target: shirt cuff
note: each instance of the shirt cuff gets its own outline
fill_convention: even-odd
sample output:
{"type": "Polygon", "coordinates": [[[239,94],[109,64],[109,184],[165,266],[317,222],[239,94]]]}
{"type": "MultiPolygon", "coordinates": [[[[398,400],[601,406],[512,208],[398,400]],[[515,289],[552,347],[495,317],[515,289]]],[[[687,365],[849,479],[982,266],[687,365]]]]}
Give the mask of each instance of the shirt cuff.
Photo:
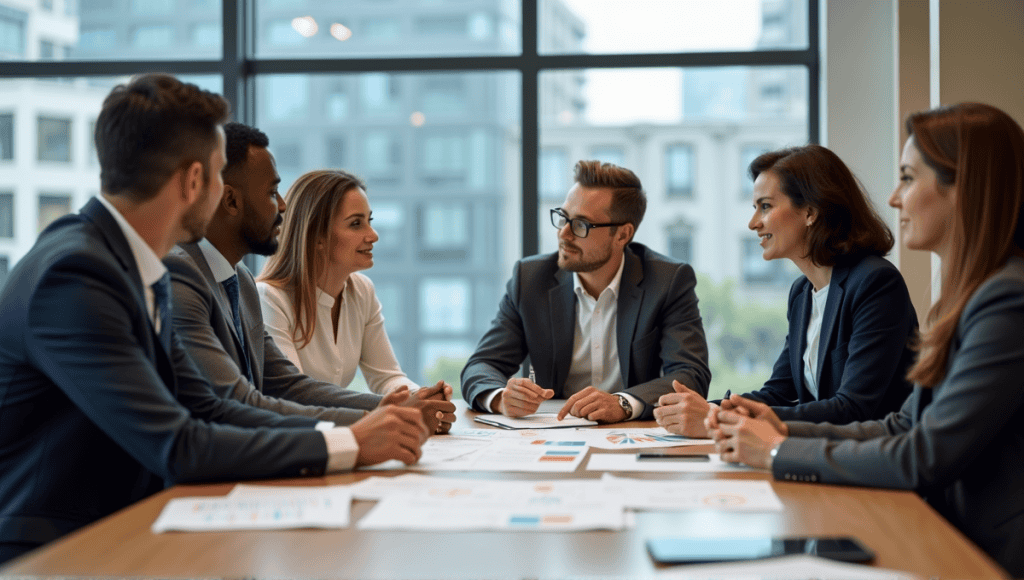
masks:
{"type": "Polygon", "coordinates": [[[335,423],[330,421],[320,421],[314,426],[315,430],[323,432],[328,431],[335,428],[335,423]]]}
{"type": "Polygon", "coordinates": [[[625,420],[635,420],[641,415],[646,407],[644,402],[629,394],[622,392],[615,394],[624,397],[628,400],[631,405],[632,411],[632,415],[625,420]]]}
{"type": "Polygon", "coordinates": [[[359,449],[358,444],[351,429],[343,427],[322,431],[328,451],[327,472],[333,472],[350,470],[355,466],[359,449]]]}
{"type": "Polygon", "coordinates": [[[491,405],[494,399],[497,395],[505,390],[504,388],[499,388],[484,393],[478,396],[477,400],[481,402],[485,413],[492,413],[491,409],[491,405]]]}

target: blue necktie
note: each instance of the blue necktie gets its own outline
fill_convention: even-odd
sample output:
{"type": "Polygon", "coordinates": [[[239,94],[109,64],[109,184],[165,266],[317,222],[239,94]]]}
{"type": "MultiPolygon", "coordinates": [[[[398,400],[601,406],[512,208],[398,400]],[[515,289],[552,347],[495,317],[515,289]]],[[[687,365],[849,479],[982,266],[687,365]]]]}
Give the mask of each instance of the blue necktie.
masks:
{"type": "Polygon", "coordinates": [[[247,379],[251,379],[250,365],[245,338],[242,328],[239,307],[239,285],[237,275],[232,275],[231,277],[223,281],[222,284],[228,296],[232,312],[233,322],[241,347],[241,356],[242,370],[247,379]]]}
{"type": "Polygon", "coordinates": [[[162,345],[166,352],[170,353],[171,335],[171,305],[170,274],[166,271],[159,280],[151,285],[155,299],[155,305],[160,323],[159,337],[162,345]]]}

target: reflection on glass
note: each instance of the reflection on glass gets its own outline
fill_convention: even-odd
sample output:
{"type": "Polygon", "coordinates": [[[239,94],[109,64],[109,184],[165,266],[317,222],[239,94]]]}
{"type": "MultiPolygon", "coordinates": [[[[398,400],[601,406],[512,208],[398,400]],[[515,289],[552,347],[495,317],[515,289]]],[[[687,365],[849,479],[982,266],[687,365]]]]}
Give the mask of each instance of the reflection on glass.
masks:
{"type": "Polygon", "coordinates": [[[587,53],[651,53],[755,50],[771,48],[799,49],[807,47],[807,0],[643,0],[540,0],[538,16],[539,20],[538,49],[541,54],[587,53]]]}
{"type": "Polygon", "coordinates": [[[304,2],[298,12],[296,3],[279,0],[254,0],[257,36],[255,38],[257,57],[340,58],[472,55],[512,55],[521,53],[521,0],[490,0],[470,2],[450,2],[426,4],[421,0],[394,0],[374,2],[346,2],[341,12],[333,2],[304,2]],[[315,31],[304,35],[292,27],[292,21],[297,15],[316,23],[315,31]]]}

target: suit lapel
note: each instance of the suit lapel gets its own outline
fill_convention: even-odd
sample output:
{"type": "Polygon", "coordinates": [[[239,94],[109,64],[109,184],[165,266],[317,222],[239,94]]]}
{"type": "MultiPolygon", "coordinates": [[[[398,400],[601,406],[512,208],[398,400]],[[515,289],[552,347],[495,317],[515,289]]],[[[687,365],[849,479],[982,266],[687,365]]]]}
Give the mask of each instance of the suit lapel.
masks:
{"type": "MultiPolygon", "coordinates": [[[[842,302],[845,283],[850,271],[845,265],[837,264],[833,269],[829,285],[829,289],[825,307],[822,318],[821,331],[817,356],[816,377],[821,377],[826,353],[832,349],[832,335],[838,314],[839,306],[842,302]]],[[[818,396],[822,395],[820,387],[818,396]]]]}
{"type": "Polygon", "coordinates": [[[623,388],[629,386],[630,366],[630,356],[633,337],[639,318],[644,292],[639,286],[643,279],[643,270],[641,260],[626,247],[623,258],[625,262],[619,288],[616,323],[617,345],[623,388]]]}
{"type": "Polygon", "coordinates": [[[806,387],[804,383],[803,356],[807,346],[807,328],[809,324],[813,286],[808,280],[803,289],[796,299],[795,306],[796,310],[794,327],[798,330],[799,334],[796,338],[798,348],[790,350],[790,369],[801,369],[801,372],[794,372],[792,376],[797,393],[801,393],[806,387]]]}
{"type": "Polygon", "coordinates": [[[572,273],[562,270],[558,270],[555,275],[557,285],[548,291],[552,337],[552,360],[555,361],[554,380],[551,384],[557,386],[556,396],[561,396],[560,391],[566,380],[572,361],[575,325],[575,298],[572,273]]]}
{"type": "Polygon", "coordinates": [[[238,276],[240,293],[239,306],[243,330],[246,335],[246,347],[252,375],[252,384],[262,391],[262,377],[264,356],[263,347],[263,333],[262,314],[257,292],[252,275],[243,263],[239,262],[236,266],[236,275],[238,276]],[[259,321],[259,325],[251,325],[250,321],[259,321]]]}
{"type": "Polygon", "coordinates": [[[222,284],[217,281],[202,250],[197,243],[178,244],[195,262],[210,288],[214,299],[225,317],[223,321],[234,340],[236,352],[242,353],[241,341],[234,327],[233,316],[231,307],[222,284]]]}
{"type": "Polygon", "coordinates": [[[146,319],[148,332],[143,332],[140,338],[148,357],[155,362],[158,372],[170,391],[176,395],[176,380],[169,354],[163,347],[158,339],[152,319],[149,314],[146,298],[140,273],[135,258],[119,224],[102,203],[93,198],[80,210],[80,214],[94,224],[112,254],[121,265],[130,281],[131,297],[141,309],[141,316],[146,319]]]}

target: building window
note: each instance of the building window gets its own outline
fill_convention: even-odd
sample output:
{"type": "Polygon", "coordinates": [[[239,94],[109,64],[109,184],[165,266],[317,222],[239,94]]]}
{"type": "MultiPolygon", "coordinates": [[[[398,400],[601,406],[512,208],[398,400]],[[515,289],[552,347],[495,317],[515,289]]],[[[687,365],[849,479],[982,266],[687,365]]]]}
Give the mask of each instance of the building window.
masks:
{"type": "Polygon", "coordinates": [[[172,14],[174,7],[174,0],[131,0],[130,4],[132,13],[137,15],[156,16],[166,16],[172,14]]]}
{"type": "Polygon", "coordinates": [[[741,183],[740,199],[744,201],[750,200],[753,192],[753,181],[750,177],[749,168],[750,164],[759,156],[767,151],[771,150],[771,146],[761,145],[744,145],[741,150],[739,171],[741,183]]]}
{"type": "Polygon", "coordinates": [[[349,118],[350,108],[350,101],[348,93],[344,89],[338,88],[328,94],[325,100],[326,108],[326,115],[329,120],[336,121],[341,121],[349,118]]]}
{"type": "Polygon", "coordinates": [[[379,238],[374,247],[376,253],[396,259],[401,256],[402,251],[405,247],[406,229],[405,210],[400,202],[392,200],[379,200],[373,197],[371,201],[372,219],[372,226],[377,233],[379,238]]]}
{"type": "Polygon", "coordinates": [[[14,116],[12,112],[5,114],[0,114],[0,160],[14,160],[14,116]]]}
{"type": "Polygon", "coordinates": [[[669,197],[692,198],[694,189],[693,168],[694,161],[693,148],[689,145],[670,145],[666,150],[666,193],[669,197]]]}
{"type": "Polygon", "coordinates": [[[50,41],[41,40],[39,44],[39,60],[53,60],[55,57],[54,43],[50,41]]]}
{"type": "Polygon", "coordinates": [[[424,206],[420,213],[420,248],[418,254],[419,260],[434,262],[448,262],[457,263],[465,261],[469,255],[470,219],[468,208],[464,204],[456,203],[435,203],[424,206]]]}
{"type": "Polygon", "coordinates": [[[471,286],[468,280],[460,278],[449,279],[441,278],[428,278],[423,281],[420,290],[420,326],[422,331],[436,333],[454,333],[468,331],[470,322],[470,306],[471,286]]]}
{"type": "Polygon", "coordinates": [[[678,223],[669,227],[667,231],[667,242],[668,254],[672,257],[686,263],[692,264],[694,255],[693,252],[694,228],[690,225],[686,223],[678,223]]]}
{"type": "Polygon", "coordinates": [[[393,75],[381,73],[369,73],[360,76],[361,97],[362,105],[366,111],[376,113],[392,113],[396,111],[399,105],[401,93],[398,81],[393,75]]]}
{"type": "Polygon", "coordinates": [[[295,120],[302,119],[309,114],[309,75],[273,75],[265,78],[264,82],[266,88],[264,92],[267,117],[272,121],[295,120]]]}
{"type": "Polygon", "coordinates": [[[421,86],[422,101],[421,108],[422,112],[428,114],[445,114],[450,115],[462,113],[468,108],[465,75],[446,74],[424,76],[421,86]]]}
{"type": "Polygon", "coordinates": [[[415,21],[415,33],[426,36],[439,36],[454,37],[465,36],[467,31],[467,19],[465,15],[442,15],[438,16],[431,16],[420,18],[415,21]]]}
{"type": "Polygon", "coordinates": [[[109,50],[116,46],[117,42],[117,34],[114,29],[106,28],[95,28],[91,29],[83,29],[80,34],[78,47],[80,51],[93,52],[109,50]]]}
{"type": "MultiPolygon", "coordinates": [[[[562,200],[569,190],[569,177],[572,171],[569,166],[567,153],[561,148],[544,148],[540,150],[539,167],[539,192],[541,200],[562,200]]],[[[546,216],[541,216],[546,220],[546,216]]]]}
{"type": "Polygon", "coordinates": [[[404,314],[402,290],[401,285],[393,282],[374,282],[376,295],[381,304],[384,319],[386,328],[389,334],[395,334],[403,330],[403,326],[404,314]]]}
{"type": "Polygon", "coordinates": [[[768,285],[782,287],[790,286],[799,273],[794,271],[795,266],[788,267],[786,266],[793,263],[786,259],[764,260],[762,256],[763,252],[758,239],[744,238],[742,242],[743,246],[742,271],[743,281],[748,284],[768,285]]]}
{"type": "Polygon", "coordinates": [[[71,119],[44,117],[38,117],[38,161],[63,162],[71,162],[71,119]]]}
{"type": "Polygon", "coordinates": [[[53,0],[41,0],[40,5],[43,10],[46,11],[52,12],[54,7],[53,0]]]}
{"type": "Polygon", "coordinates": [[[622,167],[625,167],[625,158],[623,149],[621,147],[604,145],[606,146],[596,146],[590,149],[590,158],[600,161],[604,163],[608,163],[622,167]]]}
{"type": "Polygon", "coordinates": [[[14,10],[5,6],[0,6],[0,57],[24,57],[25,49],[25,25],[27,17],[26,13],[14,10]]]}
{"type": "Polygon", "coordinates": [[[462,182],[465,176],[468,152],[465,138],[460,135],[436,135],[427,137],[421,141],[422,147],[420,155],[421,172],[425,179],[436,182],[441,181],[446,183],[457,182],[462,182]]]}
{"type": "Polygon", "coordinates": [[[0,288],[2,288],[6,280],[7,275],[9,270],[9,258],[4,255],[0,255],[0,288]]]}
{"type": "Polygon", "coordinates": [[[202,23],[197,25],[193,28],[192,37],[193,45],[200,47],[217,47],[221,45],[222,37],[222,31],[220,25],[213,23],[202,23]]]}
{"type": "Polygon", "coordinates": [[[326,163],[329,168],[345,168],[345,142],[343,138],[339,137],[328,137],[326,141],[326,163]]]}
{"type": "Polygon", "coordinates": [[[38,199],[38,231],[41,232],[51,223],[57,219],[71,212],[71,195],[59,193],[41,193],[38,199]]]}
{"type": "Polygon", "coordinates": [[[135,29],[132,38],[132,43],[135,48],[149,49],[156,48],[165,48],[172,45],[174,38],[174,29],[170,26],[160,25],[158,26],[140,26],[135,29]]]}
{"type": "Polygon", "coordinates": [[[14,200],[13,192],[8,191],[6,192],[0,192],[0,238],[4,238],[9,239],[14,237],[14,200]]]}
{"type": "Polygon", "coordinates": [[[401,143],[394,135],[386,131],[372,131],[365,135],[363,143],[363,161],[360,166],[367,175],[379,179],[398,180],[401,172],[401,143]]]}

